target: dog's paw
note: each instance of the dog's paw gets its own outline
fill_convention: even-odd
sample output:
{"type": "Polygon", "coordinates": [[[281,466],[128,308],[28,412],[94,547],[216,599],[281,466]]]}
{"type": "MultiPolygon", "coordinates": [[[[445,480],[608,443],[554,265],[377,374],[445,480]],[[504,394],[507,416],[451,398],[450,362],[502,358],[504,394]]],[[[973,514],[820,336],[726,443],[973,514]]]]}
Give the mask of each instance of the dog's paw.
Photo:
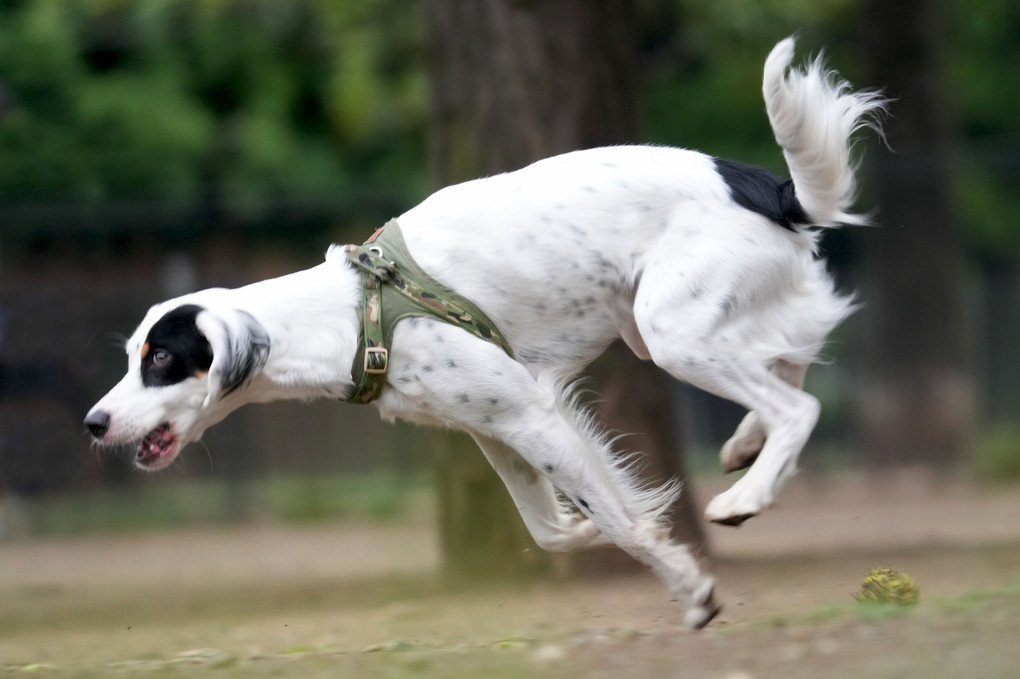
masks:
{"type": "Polygon", "coordinates": [[[720,452],[720,462],[724,473],[730,473],[750,467],[757,458],[764,444],[764,437],[759,444],[747,445],[745,441],[735,441],[731,439],[724,445],[720,452]]]}
{"type": "Polygon", "coordinates": [[[744,488],[738,483],[725,492],[718,495],[711,500],[705,510],[704,516],[706,520],[717,524],[731,526],[739,526],[745,521],[755,516],[771,504],[771,497],[763,497],[753,489],[744,488]]]}
{"type": "Polygon", "coordinates": [[[714,593],[714,581],[709,577],[705,584],[692,595],[692,603],[684,614],[684,622],[687,627],[697,630],[704,627],[721,612],[722,608],[715,598],[714,593]]]}
{"type": "Polygon", "coordinates": [[[566,525],[562,525],[554,532],[535,538],[540,547],[546,551],[562,553],[577,551],[612,545],[612,544],[592,521],[586,518],[578,519],[572,517],[566,521],[566,525]]]}
{"type": "Polygon", "coordinates": [[[720,451],[720,462],[724,473],[730,473],[750,467],[758,457],[765,443],[765,436],[755,439],[739,438],[735,437],[727,441],[720,451]]]}
{"type": "Polygon", "coordinates": [[[594,523],[589,519],[586,518],[576,522],[571,528],[569,536],[569,549],[572,551],[590,549],[598,547],[613,545],[594,523]]]}
{"type": "Polygon", "coordinates": [[[752,412],[747,415],[731,438],[725,443],[720,451],[720,463],[725,473],[729,473],[750,467],[757,458],[766,441],[766,435],[758,420],[757,414],[752,412]]]}

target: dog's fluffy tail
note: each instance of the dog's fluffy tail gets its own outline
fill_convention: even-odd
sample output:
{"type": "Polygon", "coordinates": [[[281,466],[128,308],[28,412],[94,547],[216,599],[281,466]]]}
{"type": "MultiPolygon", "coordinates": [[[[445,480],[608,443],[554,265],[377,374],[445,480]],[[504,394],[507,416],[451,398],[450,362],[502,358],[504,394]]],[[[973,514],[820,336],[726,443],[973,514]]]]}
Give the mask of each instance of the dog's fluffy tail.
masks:
{"type": "Polygon", "coordinates": [[[790,67],[794,56],[795,40],[791,37],[778,43],[767,58],[764,69],[763,92],[769,119],[777,141],[783,150],[800,204],[813,223],[821,226],[867,223],[866,217],[849,212],[855,197],[855,168],[851,158],[851,135],[862,127],[871,127],[881,134],[880,118],[887,100],[875,91],[851,92],[849,84],[825,68],[821,56],[815,59],[803,70],[790,67]]]}

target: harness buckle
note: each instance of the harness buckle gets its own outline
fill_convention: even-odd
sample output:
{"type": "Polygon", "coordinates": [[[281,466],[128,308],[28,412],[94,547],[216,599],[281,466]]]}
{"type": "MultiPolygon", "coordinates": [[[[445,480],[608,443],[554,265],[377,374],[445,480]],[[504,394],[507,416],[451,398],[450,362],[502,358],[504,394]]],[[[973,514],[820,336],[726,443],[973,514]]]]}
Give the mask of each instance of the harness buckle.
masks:
{"type": "Polygon", "coordinates": [[[364,355],[364,372],[367,374],[386,374],[388,366],[388,349],[385,347],[366,347],[364,355]]]}

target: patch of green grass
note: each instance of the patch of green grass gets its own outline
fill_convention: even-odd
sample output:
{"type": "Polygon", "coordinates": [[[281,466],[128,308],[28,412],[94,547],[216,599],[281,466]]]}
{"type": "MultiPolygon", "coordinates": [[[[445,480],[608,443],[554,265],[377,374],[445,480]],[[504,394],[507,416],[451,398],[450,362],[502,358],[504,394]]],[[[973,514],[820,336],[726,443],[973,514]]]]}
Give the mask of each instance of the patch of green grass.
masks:
{"type": "Polygon", "coordinates": [[[401,517],[412,502],[427,491],[427,481],[423,478],[400,478],[382,473],[373,475],[305,477],[276,477],[266,482],[264,487],[265,497],[274,516],[286,521],[303,522],[334,518],[367,518],[375,520],[387,520],[401,517]]]}
{"type": "Polygon", "coordinates": [[[878,622],[902,617],[906,616],[917,609],[913,606],[909,606],[896,603],[872,602],[859,602],[856,608],[857,613],[861,620],[868,622],[878,622]]]}
{"type": "Polygon", "coordinates": [[[31,533],[38,535],[69,535],[96,532],[128,532],[173,527],[223,519],[230,513],[228,496],[221,485],[210,481],[195,481],[177,484],[121,489],[97,489],[67,492],[33,501],[23,509],[31,533]]]}
{"type": "Polygon", "coordinates": [[[977,447],[974,463],[978,479],[989,482],[1009,482],[1020,480],[1020,423],[1004,423],[991,428],[982,439],[977,447]]]}
{"type": "Polygon", "coordinates": [[[1000,603],[1005,599],[1015,599],[1020,606],[1020,579],[1001,587],[975,589],[956,595],[925,599],[920,605],[904,605],[892,603],[852,602],[822,605],[811,611],[770,615],[751,623],[755,627],[773,628],[806,627],[837,623],[855,619],[865,623],[879,623],[912,615],[927,616],[936,616],[947,613],[960,614],[972,614],[979,613],[993,603],[1000,603]]]}
{"type": "Polygon", "coordinates": [[[304,523],[323,520],[358,519],[382,521],[400,518],[429,502],[430,484],[427,474],[407,475],[374,473],[356,475],[278,476],[232,485],[216,480],[192,480],[170,483],[146,484],[124,489],[107,488],[65,493],[35,500],[19,509],[29,533],[36,535],[68,535],[101,532],[133,532],[244,520],[253,516],[269,516],[282,521],[304,523]]]}
{"type": "Polygon", "coordinates": [[[757,622],[756,626],[771,628],[783,628],[795,626],[805,626],[837,622],[851,617],[853,610],[852,604],[824,604],[813,610],[800,613],[781,613],[770,615],[757,622]]]}
{"type": "Polygon", "coordinates": [[[942,597],[931,601],[931,607],[935,610],[941,612],[970,613],[979,611],[993,601],[1000,602],[1004,600],[1013,600],[1016,605],[1020,607],[1020,578],[1001,587],[988,588],[986,587],[973,589],[952,597],[942,597]]]}

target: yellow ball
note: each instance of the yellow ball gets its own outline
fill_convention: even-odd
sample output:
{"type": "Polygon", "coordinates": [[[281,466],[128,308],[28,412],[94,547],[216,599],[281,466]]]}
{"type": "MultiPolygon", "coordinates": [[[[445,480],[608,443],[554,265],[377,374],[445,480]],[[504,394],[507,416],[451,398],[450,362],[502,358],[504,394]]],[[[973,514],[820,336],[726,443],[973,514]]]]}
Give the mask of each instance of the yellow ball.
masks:
{"type": "Polygon", "coordinates": [[[860,590],[855,596],[856,601],[864,603],[890,603],[904,605],[913,605],[918,602],[919,594],[918,588],[913,578],[907,574],[888,568],[876,568],[869,572],[865,578],[860,590]]]}

